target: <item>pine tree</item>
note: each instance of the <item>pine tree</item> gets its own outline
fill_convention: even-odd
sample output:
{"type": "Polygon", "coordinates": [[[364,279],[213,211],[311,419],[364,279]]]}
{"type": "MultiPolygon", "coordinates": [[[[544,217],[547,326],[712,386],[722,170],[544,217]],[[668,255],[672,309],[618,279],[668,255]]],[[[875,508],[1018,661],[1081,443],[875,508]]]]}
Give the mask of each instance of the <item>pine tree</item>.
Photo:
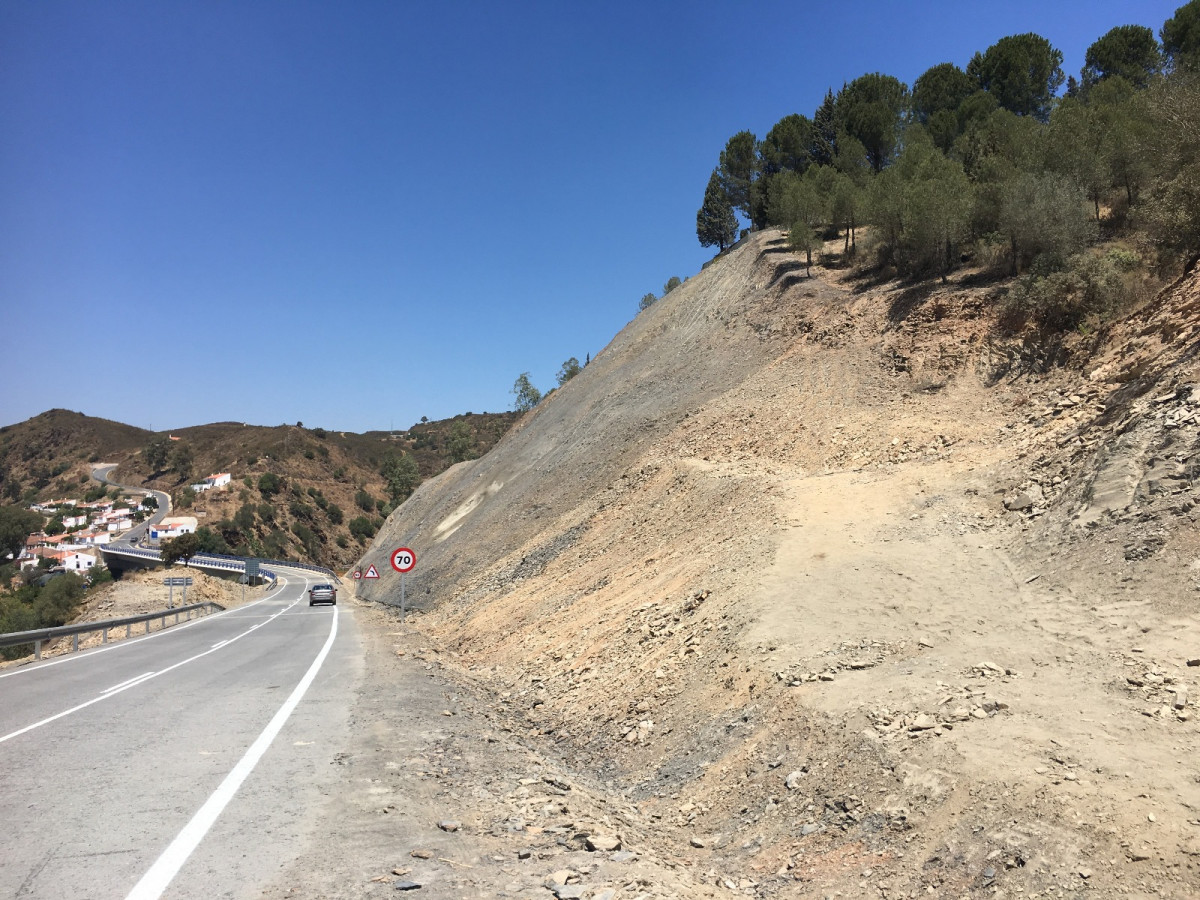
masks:
{"type": "Polygon", "coordinates": [[[831,165],[836,151],[837,132],[836,115],[836,102],[832,89],[829,89],[823,102],[814,114],[812,122],[812,145],[810,153],[813,162],[820,165],[831,165]]]}
{"type": "Polygon", "coordinates": [[[735,241],[737,232],[737,220],[731,204],[723,186],[719,171],[714,169],[705,192],[703,204],[697,214],[697,233],[700,244],[705,247],[717,245],[722,252],[735,241]]]}

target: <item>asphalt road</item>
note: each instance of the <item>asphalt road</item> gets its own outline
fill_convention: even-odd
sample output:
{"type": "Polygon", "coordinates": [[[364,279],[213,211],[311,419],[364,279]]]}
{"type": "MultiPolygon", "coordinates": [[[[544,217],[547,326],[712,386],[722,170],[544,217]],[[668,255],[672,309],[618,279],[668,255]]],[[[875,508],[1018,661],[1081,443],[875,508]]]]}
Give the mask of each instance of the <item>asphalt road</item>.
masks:
{"type": "Polygon", "coordinates": [[[158,504],[158,509],[144,522],[134,527],[117,538],[117,542],[124,542],[136,545],[146,533],[151,525],[159,522],[170,513],[170,496],[163,492],[144,488],[122,485],[109,479],[110,472],[117,467],[114,463],[95,467],[92,471],[92,477],[103,484],[114,486],[131,492],[142,493],[148,492],[154,496],[158,504]]]}
{"type": "Polygon", "coordinates": [[[338,781],[341,755],[348,746],[350,704],[362,676],[362,646],[350,605],[308,607],[306,589],[314,576],[283,569],[280,586],[259,602],[138,638],[0,673],[0,896],[61,898],[156,897],[186,898],[255,897],[323,826],[315,813],[338,781]]]}

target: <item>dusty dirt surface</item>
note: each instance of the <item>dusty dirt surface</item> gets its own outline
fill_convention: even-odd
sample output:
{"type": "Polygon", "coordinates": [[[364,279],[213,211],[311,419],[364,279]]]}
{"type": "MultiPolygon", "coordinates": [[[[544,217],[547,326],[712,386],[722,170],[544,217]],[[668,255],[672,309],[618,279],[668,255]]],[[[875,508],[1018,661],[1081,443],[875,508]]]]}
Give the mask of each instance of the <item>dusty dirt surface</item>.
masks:
{"type": "MultiPolygon", "coordinates": [[[[161,583],[165,577],[192,577],[195,583],[187,589],[187,604],[212,601],[227,609],[260,599],[270,587],[246,587],[244,602],[242,585],[181,566],[129,572],[123,578],[87,591],[82,611],[72,624],[109,620],[165,610],[169,601],[168,588],[161,583]]],[[[68,637],[47,643],[42,649],[43,657],[72,652],[72,639],[68,637]]],[[[95,632],[78,637],[80,650],[98,646],[103,642],[103,633],[95,632]]],[[[114,642],[126,639],[126,628],[119,627],[109,631],[108,642],[114,642]]],[[[176,607],[183,604],[182,588],[173,588],[173,597],[176,607]]],[[[132,637],[145,635],[145,623],[132,626],[132,637]]],[[[0,663],[0,667],[25,664],[31,657],[0,663]]],[[[159,630],[160,622],[151,621],[151,631],[159,630]]]]}
{"type": "Polygon", "coordinates": [[[419,629],[401,623],[397,612],[362,603],[356,612],[364,639],[367,677],[355,701],[350,745],[330,763],[343,769],[342,787],[320,812],[321,833],[298,862],[261,896],[272,898],[350,898],[395,896],[398,888],[418,891],[417,896],[448,898],[547,897],[555,885],[563,896],[628,897],[716,896],[699,888],[687,868],[658,856],[646,834],[649,826],[632,803],[611,797],[609,787],[581,772],[569,772],[525,742],[485,691],[449,680],[439,651],[428,645],[419,629]]]}
{"type": "Polygon", "coordinates": [[[1200,618],[1200,545],[1195,524],[1200,454],[1200,272],[1187,275],[1126,321],[1052,344],[998,336],[996,288],[970,274],[945,286],[880,284],[817,268],[809,279],[777,231],[755,235],[636,318],[586,369],[522,420],[490,454],[431,479],[392,516],[361,564],[374,563],[385,577],[358,587],[362,598],[385,606],[400,600],[386,557],[398,545],[418,550],[407,596],[423,610],[412,630],[390,637],[404,656],[376,651],[362,734],[339,810],[355,823],[318,858],[334,872],[342,855],[371,859],[335,887],[320,865],[291,886],[297,896],[359,896],[389,883],[392,866],[431,880],[423,896],[696,897],[1200,897],[1200,618]],[[641,874],[581,848],[590,833],[615,834],[639,857],[641,874]],[[542,882],[558,865],[590,868],[578,886],[542,882]],[[450,836],[435,827],[446,816],[470,824],[450,836]],[[428,843],[440,866],[408,855],[428,843]],[[513,854],[537,835],[530,863],[513,854]]]}

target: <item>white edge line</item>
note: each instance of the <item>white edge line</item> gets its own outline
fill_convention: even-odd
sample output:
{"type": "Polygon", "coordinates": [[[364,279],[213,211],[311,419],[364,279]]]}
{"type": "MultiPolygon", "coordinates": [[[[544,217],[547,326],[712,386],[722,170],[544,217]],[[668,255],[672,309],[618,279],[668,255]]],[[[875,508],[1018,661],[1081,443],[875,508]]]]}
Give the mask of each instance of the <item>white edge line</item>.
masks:
{"type": "Polygon", "coordinates": [[[167,888],[268,749],[314,680],[332,646],[337,633],[338,612],[335,608],[326,642],[299,683],[262,732],[218,787],[130,892],[125,900],[157,900],[167,888]]]}
{"type": "MultiPolygon", "coordinates": [[[[72,653],[53,660],[30,663],[0,674],[1,679],[24,673],[39,671],[63,663],[91,657],[104,652],[134,645],[165,634],[176,634],[189,627],[232,613],[248,609],[273,597],[269,593],[258,600],[239,607],[233,607],[223,610],[222,612],[200,617],[182,624],[172,626],[168,629],[134,638],[111,642],[107,645],[76,653],[72,653]]],[[[283,577],[283,585],[290,583],[283,577]]]]}
{"type": "Polygon", "coordinates": [[[111,698],[131,688],[157,677],[168,673],[182,666],[211,654],[237,641],[269,623],[295,606],[303,598],[303,593],[296,600],[273,615],[232,638],[219,647],[206,650],[175,663],[145,678],[140,678],[112,689],[92,699],[28,725],[13,732],[0,736],[0,744],[98,703],[111,698]]]}

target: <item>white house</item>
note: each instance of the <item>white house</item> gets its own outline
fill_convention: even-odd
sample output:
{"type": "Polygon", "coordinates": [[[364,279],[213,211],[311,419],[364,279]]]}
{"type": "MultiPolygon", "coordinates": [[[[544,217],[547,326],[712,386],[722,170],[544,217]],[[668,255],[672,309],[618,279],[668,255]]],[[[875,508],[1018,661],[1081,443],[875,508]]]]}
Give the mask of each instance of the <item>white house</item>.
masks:
{"type": "Polygon", "coordinates": [[[65,516],[62,521],[65,528],[70,529],[86,526],[88,519],[87,515],[81,515],[79,516],[65,516]]]}
{"type": "Polygon", "coordinates": [[[95,556],[89,554],[76,552],[64,552],[60,554],[55,554],[55,557],[64,568],[69,571],[85,571],[95,566],[97,561],[95,556]]]}
{"type": "Polygon", "coordinates": [[[202,492],[210,489],[223,487],[231,482],[231,473],[218,473],[209,475],[201,482],[196,484],[192,484],[191,487],[194,492],[202,492]]]}
{"type": "Polygon", "coordinates": [[[178,517],[174,518],[167,518],[156,525],[152,525],[149,530],[149,536],[151,540],[159,540],[178,537],[182,534],[195,532],[197,528],[197,519],[193,517],[178,517]]]}

